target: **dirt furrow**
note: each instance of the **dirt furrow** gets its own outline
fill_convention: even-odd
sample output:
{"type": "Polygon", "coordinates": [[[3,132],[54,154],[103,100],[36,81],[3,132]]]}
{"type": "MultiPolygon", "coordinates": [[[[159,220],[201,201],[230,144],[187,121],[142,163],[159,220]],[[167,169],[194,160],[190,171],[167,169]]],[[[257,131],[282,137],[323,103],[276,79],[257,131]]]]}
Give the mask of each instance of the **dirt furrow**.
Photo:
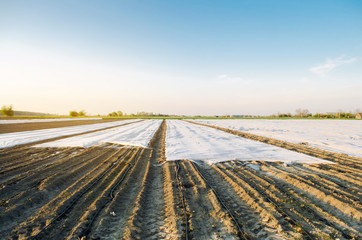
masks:
{"type": "MultiPolygon", "coordinates": [[[[333,195],[333,197],[342,202],[346,205],[350,205],[355,208],[359,211],[362,211],[362,205],[361,198],[357,196],[354,192],[349,190],[349,188],[341,184],[337,184],[325,178],[320,177],[313,172],[306,171],[301,167],[299,167],[299,164],[295,164],[287,168],[283,167],[285,171],[291,174],[290,176],[306,184],[317,188],[323,192],[328,195],[333,195]]],[[[282,168],[281,166],[277,166],[278,168],[282,168]]]]}
{"type": "Polygon", "coordinates": [[[313,195],[320,200],[332,205],[340,211],[344,213],[345,215],[350,216],[357,218],[362,218],[362,212],[360,211],[354,206],[343,200],[332,191],[324,186],[323,187],[319,184],[309,181],[304,180],[300,175],[300,172],[296,173],[289,170],[290,168],[281,167],[280,165],[277,164],[273,165],[268,165],[268,172],[272,173],[273,175],[290,183],[302,190],[309,193],[313,195]]]}
{"type": "MultiPolygon", "coordinates": [[[[2,216],[2,224],[0,228],[0,235],[9,234],[9,230],[15,226],[16,226],[36,212],[55,197],[63,190],[67,188],[77,180],[84,173],[75,171],[70,168],[67,172],[67,167],[79,161],[84,161],[89,164],[88,169],[94,168],[93,161],[87,161],[92,155],[84,154],[86,155],[79,155],[74,158],[69,157],[70,161],[66,161],[63,165],[59,165],[59,167],[50,171],[45,170],[44,172],[39,171],[38,174],[28,174],[25,171],[19,181],[14,181],[14,179],[8,184],[3,186],[0,190],[1,203],[0,212],[2,216]],[[46,181],[47,177],[58,175],[58,180],[48,186],[42,185],[42,181],[46,181]]],[[[106,153],[96,149],[95,149],[92,150],[101,158],[106,153]]]]}
{"type": "Polygon", "coordinates": [[[198,239],[203,238],[214,239],[238,239],[237,235],[238,231],[233,220],[229,217],[227,212],[225,211],[212,190],[207,186],[205,182],[194,167],[189,161],[181,161],[179,174],[182,188],[190,215],[189,216],[190,227],[189,232],[190,238],[198,239]]]}
{"type": "Polygon", "coordinates": [[[345,231],[341,231],[347,236],[358,236],[361,227],[360,224],[361,215],[362,213],[353,207],[340,201],[329,194],[324,192],[318,188],[307,184],[295,178],[293,178],[291,174],[283,171],[275,167],[276,164],[266,163],[262,163],[261,170],[265,172],[276,181],[276,186],[280,186],[287,183],[290,190],[291,190],[296,198],[307,200],[307,206],[317,212],[330,222],[337,229],[345,228],[345,231]]]}
{"type": "Polygon", "coordinates": [[[80,198],[90,191],[93,186],[100,182],[109,169],[113,168],[112,164],[117,161],[121,156],[126,157],[130,155],[129,152],[124,152],[122,148],[114,151],[108,158],[103,158],[103,161],[95,168],[89,171],[86,171],[82,176],[78,176],[69,177],[65,182],[66,184],[60,182],[62,191],[57,192],[53,190],[45,191],[55,196],[49,202],[44,205],[32,216],[22,223],[18,228],[14,230],[14,234],[18,235],[18,234],[29,237],[37,234],[43,228],[56,220],[65,218],[64,217],[63,213],[68,210],[68,206],[73,206],[80,198]],[[70,182],[71,185],[67,186],[70,182]]]}
{"type": "MultiPolygon", "coordinates": [[[[283,210],[299,213],[300,217],[304,218],[305,223],[310,224],[316,228],[312,233],[316,234],[319,238],[323,238],[326,234],[331,237],[335,238],[348,239],[352,238],[353,234],[351,235],[348,230],[348,226],[344,223],[329,214],[328,210],[324,210],[313,204],[309,199],[307,194],[300,194],[294,190],[293,186],[279,179],[272,178],[268,172],[255,170],[242,163],[236,161],[232,163],[242,167],[243,167],[243,173],[247,173],[251,176],[262,179],[261,183],[265,180],[266,185],[271,184],[268,188],[277,194],[280,192],[279,196],[280,200],[276,203],[281,206],[283,210]]],[[[265,163],[259,162],[259,164],[271,164],[269,163],[265,163]]]]}
{"type": "Polygon", "coordinates": [[[39,156],[43,154],[44,156],[44,149],[38,148],[27,148],[26,151],[17,151],[11,154],[7,154],[2,156],[0,156],[0,163],[2,167],[2,169],[10,169],[17,166],[22,164],[27,163],[36,157],[39,158],[39,156]]]}
{"type": "Polygon", "coordinates": [[[111,201],[107,201],[106,203],[97,214],[96,218],[93,220],[92,227],[88,232],[86,232],[87,239],[121,239],[123,235],[123,231],[126,225],[127,219],[131,211],[139,191],[141,187],[140,183],[145,175],[147,168],[147,162],[149,162],[149,158],[151,153],[151,149],[144,149],[142,154],[134,161],[132,166],[121,184],[110,191],[111,197],[111,201]]]}
{"type": "Polygon", "coordinates": [[[211,166],[203,165],[198,167],[201,172],[208,182],[219,194],[223,201],[234,216],[236,220],[241,227],[246,239],[252,239],[272,237],[277,237],[275,228],[273,229],[267,225],[256,210],[250,207],[250,204],[254,201],[242,188],[215,165],[211,166]]]}
{"type": "Polygon", "coordinates": [[[38,149],[42,151],[42,153],[40,154],[33,154],[28,157],[30,158],[24,158],[22,163],[19,163],[10,167],[8,165],[4,170],[4,175],[10,175],[9,173],[10,171],[12,176],[17,174],[16,170],[20,170],[20,172],[28,172],[44,165],[48,165],[53,162],[59,160],[57,159],[63,158],[72,154],[75,152],[75,149],[73,148],[58,149],[52,148],[54,149],[38,149]]]}
{"type": "MultiPolygon", "coordinates": [[[[282,219],[278,218],[284,231],[293,231],[298,232],[304,235],[304,237],[308,239],[323,238],[330,236],[332,232],[330,228],[323,230],[325,227],[325,220],[316,215],[312,212],[312,213],[305,207],[305,203],[298,201],[290,195],[294,193],[289,189],[281,189],[275,186],[275,182],[267,176],[262,176],[259,171],[256,171],[245,164],[236,161],[234,162],[226,163],[222,164],[229,168],[239,177],[249,184],[261,194],[270,202],[275,206],[274,210],[280,212],[282,219]],[[283,224],[283,220],[290,223],[287,225],[283,224]]],[[[341,237],[336,235],[335,237],[341,237]]]]}
{"type": "Polygon", "coordinates": [[[357,191],[360,196],[362,193],[362,189],[360,185],[361,185],[362,181],[362,177],[356,176],[354,176],[354,174],[353,170],[347,171],[342,170],[335,165],[329,164],[320,164],[316,165],[304,165],[300,167],[307,171],[307,170],[317,174],[321,177],[322,177],[334,182],[335,184],[339,184],[342,186],[346,185],[347,188],[350,189],[356,193],[357,191]]]}
{"type": "Polygon", "coordinates": [[[49,152],[49,156],[43,158],[37,161],[36,164],[31,163],[28,165],[33,165],[33,167],[29,167],[25,162],[22,166],[19,166],[16,170],[4,171],[4,173],[1,177],[2,183],[4,185],[13,185],[23,180],[28,179],[34,179],[33,176],[42,176],[47,175],[53,173],[53,169],[58,167],[65,164],[68,168],[79,162],[74,158],[78,156],[80,157],[87,156],[93,157],[97,155],[94,150],[94,148],[90,148],[85,150],[78,148],[67,148],[66,152],[61,152],[62,149],[59,149],[59,153],[51,154],[55,149],[51,150],[47,149],[42,149],[45,153],[49,152]]]}
{"type": "MultiPolygon", "coordinates": [[[[344,166],[346,165],[334,164],[335,165],[329,164],[319,164],[317,166],[325,170],[329,170],[340,173],[347,173],[349,174],[345,177],[350,176],[353,178],[356,178],[360,180],[362,179],[362,171],[358,169],[352,167],[344,166]]],[[[360,165],[362,165],[362,162],[360,162],[360,165]]]]}
{"type": "Polygon", "coordinates": [[[111,149],[92,148],[88,150],[78,152],[76,151],[79,149],[71,149],[71,152],[77,152],[77,154],[75,155],[69,155],[64,158],[60,158],[54,156],[53,164],[49,165],[45,164],[42,168],[34,169],[26,171],[7,182],[3,183],[3,187],[0,191],[0,195],[10,198],[15,195],[23,191],[29,191],[33,188],[38,188],[38,190],[45,190],[50,191],[47,187],[47,185],[51,185],[55,186],[55,191],[56,191],[62,188],[58,186],[66,186],[65,182],[79,177],[81,173],[97,166],[99,162],[111,155],[115,151],[111,149]]]}
{"type": "Polygon", "coordinates": [[[237,185],[237,189],[243,200],[248,203],[248,205],[258,213],[262,220],[264,225],[275,233],[277,233],[281,236],[285,234],[284,238],[291,238],[297,236],[305,232],[292,230],[296,228],[295,224],[290,226],[290,223],[286,222],[282,213],[276,209],[269,198],[266,198],[264,192],[259,192],[260,189],[255,189],[253,185],[243,179],[239,177],[232,171],[223,164],[218,164],[215,168],[223,174],[227,181],[237,185]]]}
{"type": "MultiPolygon", "coordinates": [[[[108,203],[113,200],[114,190],[120,186],[118,185],[123,184],[124,178],[128,175],[129,171],[134,168],[141,159],[149,159],[151,153],[150,149],[141,148],[132,156],[130,161],[125,164],[123,158],[116,162],[112,164],[117,166],[113,168],[111,172],[104,177],[96,188],[91,191],[85,198],[77,204],[84,208],[82,216],[79,219],[78,215],[80,214],[75,214],[76,217],[74,221],[75,225],[68,235],[67,239],[74,239],[85,238],[92,231],[92,227],[96,220],[99,216],[100,212],[103,211],[108,203]]],[[[68,216],[67,220],[70,218],[68,216]]]]}

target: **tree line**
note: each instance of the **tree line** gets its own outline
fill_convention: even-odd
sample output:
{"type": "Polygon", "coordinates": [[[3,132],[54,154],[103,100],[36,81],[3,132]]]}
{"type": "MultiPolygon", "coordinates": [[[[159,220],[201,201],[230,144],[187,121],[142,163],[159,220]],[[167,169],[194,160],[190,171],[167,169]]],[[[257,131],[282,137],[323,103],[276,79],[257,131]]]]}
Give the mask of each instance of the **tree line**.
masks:
{"type": "Polygon", "coordinates": [[[1,109],[1,113],[5,116],[14,116],[14,112],[13,107],[12,105],[6,106],[8,105],[3,105],[1,109]]]}
{"type": "Polygon", "coordinates": [[[295,114],[287,113],[279,113],[275,115],[275,114],[270,116],[272,117],[289,118],[335,118],[342,119],[355,118],[357,114],[362,112],[358,109],[356,109],[354,113],[350,112],[346,112],[342,110],[338,110],[337,112],[321,113],[313,113],[315,114],[310,113],[308,109],[303,109],[300,108],[296,109],[295,114]]]}
{"type": "Polygon", "coordinates": [[[121,111],[115,111],[117,112],[112,112],[107,115],[109,117],[167,117],[170,115],[163,114],[159,114],[161,113],[156,114],[152,112],[145,112],[143,111],[135,113],[128,114],[121,111]]]}
{"type": "Polygon", "coordinates": [[[84,117],[86,116],[86,112],[83,110],[82,110],[78,112],[73,110],[74,111],[70,111],[69,114],[70,117],[84,117]]]}

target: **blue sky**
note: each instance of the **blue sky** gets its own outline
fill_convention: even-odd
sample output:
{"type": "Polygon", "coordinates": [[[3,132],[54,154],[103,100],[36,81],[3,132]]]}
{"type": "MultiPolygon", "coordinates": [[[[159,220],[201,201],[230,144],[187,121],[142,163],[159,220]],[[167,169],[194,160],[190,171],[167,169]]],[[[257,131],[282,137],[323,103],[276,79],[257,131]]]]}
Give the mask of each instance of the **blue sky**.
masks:
{"type": "Polygon", "coordinates": [[[231,1],[0,1],[0,76],[1,86],[8,91],[0,93],[0,104],[13,104],[15,109],[67,114],[69,110],[83,110],[95,114],[105,114],[112,111],[121,110],[128,113],[142,111],[192,115],[251,114],[265,115],[280,112],[293,112],[298,108],[306,108],[313,112],[362,109],[362,1],[280,1],[269,0],[231,1]]]}

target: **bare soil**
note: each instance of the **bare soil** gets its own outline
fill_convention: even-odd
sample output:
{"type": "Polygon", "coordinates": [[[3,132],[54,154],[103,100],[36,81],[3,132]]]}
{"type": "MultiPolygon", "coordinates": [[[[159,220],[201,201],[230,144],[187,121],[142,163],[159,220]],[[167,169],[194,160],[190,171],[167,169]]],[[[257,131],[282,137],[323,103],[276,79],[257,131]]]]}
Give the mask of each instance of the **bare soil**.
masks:
{"type": "Polygon", "coordinates": [[[83,120],[65,121],[43,122],[38,122],[22,123],[4,124],[0,124],[0,134],[5,133],[17,132],[26,131],[38,130],[52,128],[66,127],[82,125],[89,124],[102,123],[115,121],[119,121],[120,120],[108,119],[103,119],[99,120],[83,120]]]}
{"type": "MultiPolygon", "coordinates": [[[[295,164],[287,166],[281,163],[229,161],[212,165],[199,165],[187,160],[165,161],[165,146],[166,122],[163,122],[147,148],[133,147],[109,144],[87,148],[32,148],[31,145],[4,149],[0,153],[0,239],[259,239],[362,239],[362,161],[337,154],[330,156],[326,153],[323,157],[331,157],[335,164],[295,164]]],[[[310,151],[303,147],[295,149],[302,151],[310,151]]],[[[320,151],[309,150],[315,155],[320,151]]]]}

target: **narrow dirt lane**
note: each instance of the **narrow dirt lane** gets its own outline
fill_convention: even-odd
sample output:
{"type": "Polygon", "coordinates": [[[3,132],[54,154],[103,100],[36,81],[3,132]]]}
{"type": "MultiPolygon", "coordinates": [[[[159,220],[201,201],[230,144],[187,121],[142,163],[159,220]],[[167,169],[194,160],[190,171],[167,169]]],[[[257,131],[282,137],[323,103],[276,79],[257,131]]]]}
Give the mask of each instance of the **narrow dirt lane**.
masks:
{"type": "Polygon", "coordinates": [[[28,131],[46,129],[53,128],[66,127],[82,125],[88,124],[103,123],[117,121],[121,120],[119,119],[102,119],[98,120],[85,120],[65,121],[43,122],[22,123],[10,124],[0,124],[0,134],[5,133],[17,132],[28,131]]]}

